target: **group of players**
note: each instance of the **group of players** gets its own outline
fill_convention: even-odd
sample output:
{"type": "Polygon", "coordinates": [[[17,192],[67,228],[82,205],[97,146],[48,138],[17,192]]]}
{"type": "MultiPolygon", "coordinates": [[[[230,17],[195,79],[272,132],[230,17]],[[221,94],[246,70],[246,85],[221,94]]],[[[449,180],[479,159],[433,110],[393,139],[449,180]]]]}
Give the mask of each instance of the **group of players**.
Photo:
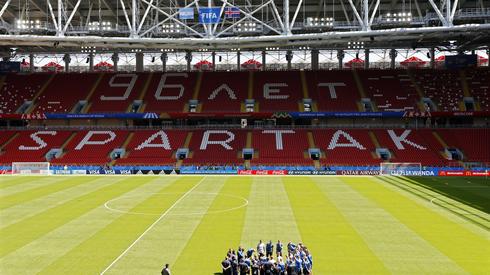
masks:
{"type": "Polygon", "coordinates": [[[260,240],[256,248],[251,248],[246,251],[240,246],[237,251],[229,249],[225,258],[222,262],[222,274],[227,275],[308,275],[312,274],[312,256],[305,245],[301,243],[295,244],[289,241],[286,247],[287,251],[283,257],[283,244],[279,239],[275,245],[270,241],[266,244],[260,240]],[[276,257],[273,257],[275,247],[276,257]]]}

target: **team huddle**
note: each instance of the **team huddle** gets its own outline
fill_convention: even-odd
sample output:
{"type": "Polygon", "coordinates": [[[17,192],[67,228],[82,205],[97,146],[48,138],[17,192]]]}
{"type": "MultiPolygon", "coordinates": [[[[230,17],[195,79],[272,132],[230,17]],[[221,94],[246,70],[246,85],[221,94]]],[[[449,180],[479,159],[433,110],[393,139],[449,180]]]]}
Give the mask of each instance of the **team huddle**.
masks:
{"type": "Polygon", "coordinates": [[[289,241],[286,247],[288,253],[283,253],[283,243],[279,239],[275,245],[270,241],[266,244],[260,240],[255,250],[253,247],[245,251],[241,246],[236,250],[229,249],[225,258],[222,262],[222,275],[271,275],[307,275],[312,274],[312,256],[305,245],[301,243],[295,244],[289,241]],[[275,247],[275,257],[273,256],[275,247]]]}

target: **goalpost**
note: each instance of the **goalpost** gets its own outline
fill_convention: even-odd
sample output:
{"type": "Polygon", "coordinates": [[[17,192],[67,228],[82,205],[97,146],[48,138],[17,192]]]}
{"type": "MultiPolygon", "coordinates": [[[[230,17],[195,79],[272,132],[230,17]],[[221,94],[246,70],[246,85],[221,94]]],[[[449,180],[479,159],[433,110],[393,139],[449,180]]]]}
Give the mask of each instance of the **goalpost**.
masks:
{"type": "Polygon", "coordinates": [[[380,175],[402,176],[409,175],[421,175],[422,171],[422,167],[421,163],[389,163],[385,162],[387,163],[380,163],[380,175]]]}
{"type": "Polygon", "coordinates": [[[50,163],[48,162],[13,162],[12,165],[12,175],[31,175],[35,174],[48,175],[50,174],[50,163]]]}

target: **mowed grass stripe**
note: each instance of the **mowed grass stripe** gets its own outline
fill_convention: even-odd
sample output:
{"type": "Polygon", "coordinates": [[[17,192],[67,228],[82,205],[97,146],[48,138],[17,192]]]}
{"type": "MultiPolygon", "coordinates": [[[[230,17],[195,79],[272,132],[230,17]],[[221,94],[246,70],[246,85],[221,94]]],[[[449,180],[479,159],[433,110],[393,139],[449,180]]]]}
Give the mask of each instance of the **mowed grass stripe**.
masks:
{"type": "Polygon", "coordinates": [[[31,182],[21,184],[17,184],[6,188],[0,189],[0,200],[4,197],[12,195],[18,193],[27,191],[33,189],[38,188],[43,186],[47,186],[61,181],[65,181],[69,178],[65,177],[56,177],[46,178],[30,177],[32,178],[31,182]]]}
{"type": "Polygon", "coordinates": [[[7,227],[20,221],[29,218],[49,209],[86,194],[105,187],[118,181],[124,180],[124,177],[115,178],[108,180],[104,177],[98,177],[93,181],[66,189],[35,199],[23,203],[17,204],[4,210],[0,211],[0,229],[7,227]]]}
{"type": "Polygon", "coordinates": [[[474,274],[487,274],[490,269],[490,263],[489,259],[490,251],[490,243],[489,238],[477,235],[461,225],[420,204],[415,196],[411,199],[399,193],[404,191],[400,190],[399,192],[389,189],[381,181],[377,181],[372,178],[365,178],[366,181],[374,181],[379,184],[368,184],[346,178],[344,181],[357,191],[365,196],[387,211],[393,216],[403,223],[468,272],[474,274]]]}
{"type": "MultiPolygon", "coordinates": [[[[347,178],[314,177],[313,179],[328,199],[341,211],[343,215],[361,236],[370,248],[384,264],[391,273],[396,274],[439,274],[464,273],[465,271],[434,247],[414,232],[401,223],[389,213],[379,206],[353,189],[342,181],[347,178]]],[[[366,181],[361,177],[357,177],[352,179],[367,184],[373,184],[372,182],[366,181]]]]}
{"type": "Polygon", "coordinates": [[[98,207],[109,199],[119,196],[136,188],[150,181],[151,177],[131,177],[117,183],[118,177],[105,176],[107,181],[114,181],[115,183],[90,193],[78,197],[57,206],[49,209],[29,218],[9,226],[0,230],[0,258],[11,252],[33,241],[72,220],[76,219],[94,208],[98,207]]]}
{"type": "Polygon", "coordinates": [[[0,190],[13,186],[18,185],[25,183],[30,183],[33,179],[37,179],[39,180],[44,179],[48,179],[51,177],[47,176],[18,176],[0,175],[0,190]]]}
{"type": "MultiPolygon", "coordinates": [[[[479,196],[474,196],[471,204],[470,205],[463,202],[457,198],[454,199],[425,187],[412,179],[404,177],[385,177],[381,178],[377,178],[377,180],[385,184],[385,186],[397,192],[401,190],[406,191],[401,193],[410,198],[417,197],[416,202],[422,202],[424,206],[429,208],[435,211],[439,214],[481,235],[481,231],[475,230],[475,224],[484,232],[483,236],[487,236],[487,233],[490,229],[490,215],[471,206],[486,204],[484,203],[479,196]]],[[[428,178],[421,178],[420,180],[425,180],[428,178]]],[[[463,193],[461,196],[465,196],[463,193]]]]}
{"type": "MultiPolygon", "coordinates": [[[[209,208],[217,196],[223,196],[218,193],[226,181],[226,177],[216,176],[206,176],[202,183],[190,193],[182,200],[160,221],[109,270],[104,274],[140,274],[144,275],[149,274],[157,274],[161,271],[163,263],[173,263],[185,247],[204,215],[208,212],[209,208]]],[[[221,215],[227,215],[226,212],[221,215]]]]}
{"type": "Polygon", "coordinates": [[[490,180],[483,178],[466,178],[436,177],[413,177],[404,179],[422,188],[428,189],[434,192],[462,203],[484,212],[487,213],[487,220],[490,220],[488,214],[490,214],[490,180]]]}
{"type": "MultiPolygon", "coordinates": [[[[0,266],[3,274],[18,274],[25,273],[36,274],[46,267],[58,258],[62,256],[116,219],[123,214],[114,213],[108,216],[108,211],[104,206],[100,206],[75,219],[22,247],[0,259],[0,266]]],[[[176,178],[161,177],[157,178],[155,176],[152,181],[123,195],[124,196],[131,196],[131,200],[125,201],[124,207],[133,207],[153,194],[175,181],[176,178]]],[[[66,271],[65,273],[74,273],[66,271]]]]}
{"type": "MultiPolygon", "coordinates": [[[[254,177],[247,208],[241,242],[244,249],[255,248],[260,239],[266,242],[272,240],[275,246],[277,240],[281,240],[285,246],[290,240],[296,243],[301,242],[301,236],[286,192],[282,181],[280,177],[254,177]]],[[[232,248],[237,249],[237,247],[232,248]]]]}
{"type": "Polygon", "coordinates": [[[302,239],[313,255],[313,269],[316,274],[386,274],[388,271],[381,261],[370,249],[362,238],[334,204],[328,200],[316,184],[309,177],[283,177],[284,185],[288,195],[302,239]]]}
{"type": "MultiPolygon", "coordinates": [[[[85,274],[97,274],[101,272],[143,233],[159,216],[153,215],[139,215],[129,214],[121,215],[114,213],[108,212],[108,217],[118,217],[103,228],[56,260],[38,274],[64,274],[69,273],[73,270],[81,270],[85,274]]],[[[182,177],[170,185],[164,187],[158,192],[166,192],[170,195],[164,199],[156,193],[150,196],[129,210],[132,212],[144,212],[150,209],[153,210],[158,206],[160,214],[164,212],[172,205],[186,192],[193,187],[200,181],[201,177],[182,177]]],[[[145,176],[139,178],[145,178],[145,176]]]]}
{"type": "Polygon", "coordinates": [[[12,206],[42,197],[63,190],[71,188],[75,186],[88,183],[97,179],[97,177],[74,177],[58,182],[53,182],[22,192],[16,193],[11,195],[0,197],[0,211],[8,208],[12,206]]]}
{"type": "MultiPolygon", "coordinates": [[[[184,274],[194,275],[199,274],[213,274],[221,271],[220,264],[229,248],[235,248],[240,244],[246,209],[247,208],[242,208],[226,213],[218,213],[214,214],[210,213],[204,216],[199,225],[194,232],[191,238],[173,266],[173,273],[181,275],[184,274]]],[[[247,198],[249,197],[252,181],[252,177],[228,177],[226,182],[220,192],[222,194],[230,194],[247,198]]],[[[225,196],[216,196],[208,211],[212,211],[229,208],[236,206],[237,202],[225,196]]]]}

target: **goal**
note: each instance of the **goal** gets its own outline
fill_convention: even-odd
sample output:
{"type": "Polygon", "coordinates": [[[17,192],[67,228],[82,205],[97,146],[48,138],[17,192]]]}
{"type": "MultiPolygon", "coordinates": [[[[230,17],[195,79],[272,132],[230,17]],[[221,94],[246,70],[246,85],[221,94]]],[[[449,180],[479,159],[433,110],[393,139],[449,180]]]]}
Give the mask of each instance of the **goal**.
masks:
{"type": "Polygon", "coordinates": [[[380,175],[404,176],[415,175],[421,175],[422,170],[421,163],[380,163],[380,175]]]}
{"type": "Polygon", "coordinates": [[[50,173],[50,163],[48,162],[13,162],[12,165],[12,174],[15,175],[21,174],[25,175],[36,174],[49,175],[50,173]]]}

